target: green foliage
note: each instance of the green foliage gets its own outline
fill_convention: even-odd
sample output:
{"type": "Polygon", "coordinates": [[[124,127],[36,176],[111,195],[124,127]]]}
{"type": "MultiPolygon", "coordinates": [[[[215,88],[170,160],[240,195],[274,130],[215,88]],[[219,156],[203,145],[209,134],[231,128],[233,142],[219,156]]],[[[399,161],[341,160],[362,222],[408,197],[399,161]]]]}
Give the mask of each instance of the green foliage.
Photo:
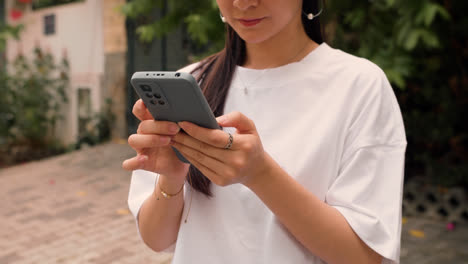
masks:
{"type": "Polygon", "coordinates": [[[215,0],[200,0],[196,1],[184,0],[180,0],[176,1],[172,0],[133,0],[122,6],[121,11],[128,17],[135,20],[138,25],[136,30],[139,36],[140,42],[151,42],[156,38],[160,38],[181,26],[186,28],[190,38],[196,43],[201,46],[209,45],[212,50],[220,50],[224,45],[224,26],[220,19],[217,5],[215,0]],[[166,14],[159,20],[153,21],[153,17],[162,10],[166,10],[166,14]]]}
{"type": "Polygon", "coordinates": [[[94,145],[110,140],[111,136],[111,128],[115,118],[114,114],[112,112],[112,101],[109,97],[106,102],[105,106],[102,111],[95,113],[85,121],[86,123],[86,128],[84,132],[79,135],[79,138],[75,148],[79,149],[84,144],[90,145],[94,145]]]}
{"type": "Polygon", "coordinates": [[[334,41],[333,45],[351,53],[368,58],[383,68],[392,84],[397,87],[396,91],[404,117],[408,141],[406,176],[423,175],[427,181],[447,186],[460,185],[468,186],[468,144],[467,125],[463,118],[467,113],[468,74],[467,70],[468,52],[468,20],[463,10],[468,10],[468,1],[404,0],[377,0],[370,2],[366,0],[329,0],[328,5],[328,21],[334,21],[337,26],[334,32],[330,33],[334,41]]]}
{"type": "Polygon", "coordinates": [[[33,59],[29,60],[23,55],[18,55],[11,65],[10,73],[4,72],[0,73],[0,92],[2,95],[0,98],[0,144],[2,151],[0,159],[6,156],[14,156],[18,149],[25,153],[56,144],[54,137],[54,131],[56,123],[62,117],[61,112],[61,105],[67,102],[66,90],[69,84],[69,67],[67,59],[63,59],[58,63],[55,62],[53,57],[50,53],[44,52],[39,48],[35,48],[33,59]]]}
{"type": "Polygon", "coordinates": [[[327,8],[329,8],[328,19],[336,21],[338,26],[333,34],[334,40],[334,45],[360,56],[370,59],[383,68],[391,82],[399,88],[405,89],[407,80],[418,70],[414,60],[415,51],[423,49],[432,50],[442,48],[441,36],[437,30],[437,23],[449,23],[450,15],[446,9],[438,3],[430,0],[407,1],[401,0],[385,0],[373,1],[371,5],[366,0],[354,1],[347,1],[329,0],[327,8]]]}
{"type": "MultiPolygon", "coordinates": [[[[416,0],[327,0],[322,21],[325,25],[327,39],[332,46],[371,60],[382,68],[395,88],[404,117],[408,141],[406,176],[423,175],[427,181],[447,186],[463,184],[468,188],[468,144],[467,125],[462,116],[468,116],[468,57],[468,16],[464,15],[468,7],[468,1],[416,0]]],[[[151,14],[162,5],[163,1],[133,0],[123,7],[124,14],[139,21],[138,33],[142,41],[151,41],[156,37],[161,37],[183,23],[188,30],[191,39],[201,45],[213,44],[218,49],[222,47],[224,29],[219,20],[219,12],[214,0],[189,1],[185,0],[170,0],[169,12],[162,20],[151,21],[151,14]]]]}
{"type": "Polygon", "coordinates": [[[6,46],[6,42],[9,37],[14,37],[12,38],[18,39],[19,37],[19,33],[23,30],[24,26],[20,24],[20,25],[15,26],[7,25],[0,23],[0,53],[4,51],[6,46]]]}

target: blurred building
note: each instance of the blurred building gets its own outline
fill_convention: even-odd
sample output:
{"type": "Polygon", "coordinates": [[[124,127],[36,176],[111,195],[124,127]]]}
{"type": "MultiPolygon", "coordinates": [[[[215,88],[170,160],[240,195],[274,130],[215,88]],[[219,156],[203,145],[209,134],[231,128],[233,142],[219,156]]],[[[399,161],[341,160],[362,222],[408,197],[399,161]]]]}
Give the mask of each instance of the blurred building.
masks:
{"type": "Polygon", "coordinates": [[[44,7],[34,8],[29,4],[22,10],[20,15],[12,13],[12,8],[20,2],[24,3],[31,3],[31,1],[25,0],[2,0],[2,9],[6,22],[13,25],[20,23],[25,26],[19,41],[9,40],[7,44],[6,57],[8,61],[13,60],[20,52],[27,56],[32,53],[33,49],[38,45],[43,49],[53,54],[56,61],[66,55],[70,64],[70,74],[71,84],[69,88],[69,103],[64,109],[65,120],[58,126],[59,132],[58,134],[65,143],[74,143],[86,124],[82,121],[105,108],[106,99],[111,99],[113,112],[115,120],[111,129],[113,138],[123,138],[127,136],[126,114],[127,80],[126,67],[127,39],[125,24],[125,17],[118,12],[118,6],[124,4],[126,0],[93,0],[71,1],[47,1],[55,4],[44,7]]]}
{"type": "MultiPolygon", "coordinates": [[[[139,22],[126,19],[118,10],[120,6],[131,0],[52,0],[42,1],[46,6],[32,6],[33,2],[38,3],[42,0],[0,0],[2,14],[6,22],[12,25],[21,24],[25,26],[18,41],[9,39],[5,56],[8,61],[13,60],[20,52],[25,55],[32,54],[33,49],[38,45],[43,49],[53,54],[57,61],[66,55],[70,64],[71,85],[69,89],[69,103],[63,110],[65,119],[58,127],[58,134],[65,143],[74,143],[87,124],[82,120],[87,120],[90,116],[104,109],[107,99],[111,99],[111,107],[115,120],[111,129],[113,138],[125,138],[136,131],[138,122],[131,113],[133,104],[138,98],[130,84],[129,80],[135,71],[177,70],[187,64],[190,53],[189,41],[182,26],[167,36],[155,39],[152,43],[141,43],[136,32],[139,22]],[[18,3],[28,3],[21,14],[11,12],[18,3]]],[[[149,19],[157,20],[166,14],[166,9],[156,9],[149,19]]],[[[167,0],[163,1],[167,7],[167,0]]]]}

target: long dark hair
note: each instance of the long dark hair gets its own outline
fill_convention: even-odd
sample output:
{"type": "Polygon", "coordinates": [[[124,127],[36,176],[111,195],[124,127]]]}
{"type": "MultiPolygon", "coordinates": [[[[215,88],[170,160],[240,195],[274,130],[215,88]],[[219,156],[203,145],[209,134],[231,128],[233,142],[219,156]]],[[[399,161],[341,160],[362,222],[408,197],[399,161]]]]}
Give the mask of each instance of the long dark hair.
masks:
{"type": "MultiPolygon", "coordinates": [[[[245,43],[233,29],[226,22],[226,40],[224,49],[219,52],[208,57],[201,61],[199,65],[192,71],[196,76],[202,90],[215,116],[223,115],[225,102],[228,91],[237,65],[243,65],[246,58],[246,50],[245,43]]],[[[211,181],[205,176],[195,167],[191,165],[188,172],[189,182],[194,189],[208,196],[212,196],[210,188],[211,181]]],[[[302,21],[305,31],[309,38],[319,44],[323,43],[322,29],[318,16],[312,20],[308,20],[303,13],[302,21]]],[[[318,0],[303,0],[303,12],[317,14],[319,11],[318,0]]]]}

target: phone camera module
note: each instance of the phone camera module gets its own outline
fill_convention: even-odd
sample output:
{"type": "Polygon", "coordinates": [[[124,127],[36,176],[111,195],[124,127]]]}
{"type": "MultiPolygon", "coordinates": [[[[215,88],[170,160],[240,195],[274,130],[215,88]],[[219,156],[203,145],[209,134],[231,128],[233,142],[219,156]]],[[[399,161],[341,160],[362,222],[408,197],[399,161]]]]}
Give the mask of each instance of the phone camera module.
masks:
{"type": "Polygon", "coordinates": [[[143,85],[140,85],[140,87],[143,91],[147,92],[151,92],[152,90],[150,86],[145,84],[141,84],[143,85]]]}

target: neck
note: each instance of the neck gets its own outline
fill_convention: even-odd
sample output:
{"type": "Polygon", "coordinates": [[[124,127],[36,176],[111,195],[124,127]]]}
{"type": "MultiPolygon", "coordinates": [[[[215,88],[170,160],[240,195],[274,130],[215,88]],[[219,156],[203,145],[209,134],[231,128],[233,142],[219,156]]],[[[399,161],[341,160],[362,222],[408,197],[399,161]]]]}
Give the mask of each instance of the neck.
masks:
{"type": "Polygon", "coordinates": [[[291,30],[288,26],[281,32],[277,34],[273,37],[265,41],[258,43],[246,43],[246,60],[243,66],[247,68],[256,69],[264,69],[277,67],[299,61],[303,58],[319,45],[311,40],[307,35],[302,26],[298,27],[293,27],[297,30],[291,30]]]}

